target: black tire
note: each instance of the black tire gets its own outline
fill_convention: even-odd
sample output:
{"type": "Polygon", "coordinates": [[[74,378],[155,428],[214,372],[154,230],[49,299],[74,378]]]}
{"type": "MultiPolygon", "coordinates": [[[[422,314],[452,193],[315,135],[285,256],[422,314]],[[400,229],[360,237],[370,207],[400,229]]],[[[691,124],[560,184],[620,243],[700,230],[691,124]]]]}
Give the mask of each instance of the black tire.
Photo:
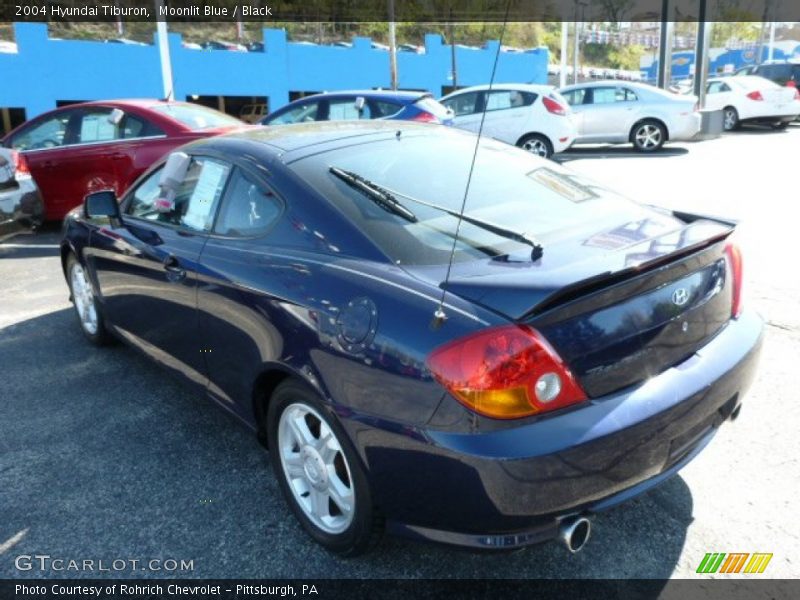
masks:
{"type": "Polygon", "coordinates": [[[789,122],[781,121],[783,122],[775,122],[771,124],[772,128],[775,130],[784,130],[788,128],[789,124],[789,122]]]}
{"type": "Polygon", "coordinates": [[[646,119],[635,124],[632,129],[630,135],[630,139],[635,149],[640,152],[649,153],[657,151],[663,147],[667,137],[667,131],[663,124],[653,119],[646,119]]]}
{"type": "Polygon", "coordinates": [[[740,125],[739,117],[738,112],[734,107],[728,106],[723,109],[723,127],[725,131],[733,131],[739,129],[740,125]]]}
{"type": "Polygon", "coordinates": [[[70,290],[70,298],[75,308],[75,313],[78,320],[79,326],[83,334],[89,342],[97,346],[107,345],[113,339],[106,328],[104,319],[94,294],[94,290],[87,275],[86,280],[90,290],[90,299],[97,325],[93,328],[82,318],[76,297],[76,293],[80,293],[79,290],[74,289],[73,278],[75,269],[80,269],[85,274],[84,266],[80,264],[74,254],[70,253],[67,258],[66,267],[67,282],[70,290]]]}
{"type": "MultiPolygon", "coordinates": [[[[271,464],[285,498],[296,517],[309,535],[318,543],[330,551],[345,557],[357,556],[370,550],[380,539],[384,530],[384,521],[374,506],[367,478],[359,457],[342,427],[308,386],[296,380],[287,380],[277,387],[270,398],[266,425],[271,464]],[[310,408],[315,415],[308,415],[305,423],[312,423],[307,427],[312,434],[316,415],[321,416],[338,443],[344,461],[342,468],[348,479],[347,483],[354,496],[352,519],[348,526],[340,532],[332,533],[315,524],[300,504],[286,474],[281,456],[282,451],[279,427],[283,413],[288,410],[295,410],[299,407],[310,408]]],[[[328,508],[336,506],[329,498],[328,508]]],[[[322,432],[321,425],[317,433],[321,437],[322,432]]]]}
{"type": "Polygon", "coordinates": [[[517,146],[531,153],[544,158],[551,158],[554,152],[552,143],[550,141],[546,136],[539,134],[527,134],[520,139],[517,143],[517,146]]]}

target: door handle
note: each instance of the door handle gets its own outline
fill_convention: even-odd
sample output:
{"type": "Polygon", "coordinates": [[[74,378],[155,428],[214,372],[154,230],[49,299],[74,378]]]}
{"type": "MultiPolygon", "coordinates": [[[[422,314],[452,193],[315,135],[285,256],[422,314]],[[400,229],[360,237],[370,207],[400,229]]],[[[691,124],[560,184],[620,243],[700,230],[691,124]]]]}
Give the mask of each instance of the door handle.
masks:
{"type": "Polygon", "coordinates": [[[170,282],[178,283],[186,277],[186,271],[181,267],[177,258],[173,255],[168,255],[163,262],[163,266],[166,272],[167,278],[170,282]]]}

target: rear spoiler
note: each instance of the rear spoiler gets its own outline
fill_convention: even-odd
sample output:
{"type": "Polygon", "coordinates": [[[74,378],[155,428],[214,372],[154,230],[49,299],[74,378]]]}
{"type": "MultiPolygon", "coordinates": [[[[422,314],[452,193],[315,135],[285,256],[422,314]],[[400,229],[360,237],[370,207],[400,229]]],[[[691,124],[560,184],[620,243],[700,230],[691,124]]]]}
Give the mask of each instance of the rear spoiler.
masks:
{"type": "Polygon", "coordinates": [[[709,216],[681,211],[667,210],[662,207],[647,206],[660,212],[670,214],[690,226],[703,223],[715,223],[719,225],[719,231],[693,243],[689,243],[673,251],[648,261],[644,261],[618,271],[602,273],[574,283],[563,288],[536,306],[521,319],[526,319],[543,313],[557,306],[605,287],[617,284],[646,272],[686,257],[699,251],[708,248],[730,236],[735,231],[738,221],[713,216],[709,216]]]}

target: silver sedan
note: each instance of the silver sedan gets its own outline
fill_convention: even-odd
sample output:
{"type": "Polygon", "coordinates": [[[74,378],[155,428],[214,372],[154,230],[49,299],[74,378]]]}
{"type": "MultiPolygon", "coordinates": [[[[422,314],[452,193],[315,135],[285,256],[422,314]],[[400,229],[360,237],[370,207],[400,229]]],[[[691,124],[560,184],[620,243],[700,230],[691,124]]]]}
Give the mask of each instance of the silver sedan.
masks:
{"type": "Polygon", "coordinates": [[[43,204],[37,187],[31,176],[23,157],[19,153],[0,147],[0,241],[17,233],[22,230],[37,228],[42,222],[43,216],[43,204]]]}
{"type": "Polygon", "coordinates": [[[575,144],[596,143],[632,143],[635,149],[644,152],[652,152],[661,148],[666,141],[689,140],[700,131],[701,120],[696,97],[676,94],[649,85],[630,82],[608,81],[598,81],[567,86],[559,90],[571,106],[578,132],[575,144]]]}

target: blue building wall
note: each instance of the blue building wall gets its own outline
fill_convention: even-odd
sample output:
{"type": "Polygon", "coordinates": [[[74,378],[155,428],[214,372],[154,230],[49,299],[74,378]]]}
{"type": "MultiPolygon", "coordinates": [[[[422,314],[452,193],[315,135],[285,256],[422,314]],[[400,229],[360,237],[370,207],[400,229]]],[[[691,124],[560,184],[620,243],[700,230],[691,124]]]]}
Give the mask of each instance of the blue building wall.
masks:
{"type": "MultiPolygon", "coordinates": [[[[183,48],[181,35],[169,34],[175,98],[182,100],[191,95],[226,96],[267,96],[272,111],[289,102],[289,91],[329,91],[358,88],[390,87],[389,52],[372,48],[369,38],[354,38],[352,47],[321,46],[288,42],[284,30],[263,29],[265,51],[247,53],[183,48]]],[[[78,40],[50,40],[45,23],[14,23],[18,54],[0,54],[0,107],[23,107],[28,119],[55,107],[58,100],[93,100],[117,98],[162,97],[163,91],[157,45],[138,46],[78,40]]],[[[426,54],[397,53],[399,88],[427,90],[439,97],[443,86],[451,85],[451,50],[438,35],[427,35],[425,39],[426,54]]],[[[500,53],[495,82],[547,83],[548,52],[545,47],[522,53],[500,53]]],[[[484,49],[457,48],[458,84],[462,86],[489,83],[498,43],[490,41],[484,49]]]]}

